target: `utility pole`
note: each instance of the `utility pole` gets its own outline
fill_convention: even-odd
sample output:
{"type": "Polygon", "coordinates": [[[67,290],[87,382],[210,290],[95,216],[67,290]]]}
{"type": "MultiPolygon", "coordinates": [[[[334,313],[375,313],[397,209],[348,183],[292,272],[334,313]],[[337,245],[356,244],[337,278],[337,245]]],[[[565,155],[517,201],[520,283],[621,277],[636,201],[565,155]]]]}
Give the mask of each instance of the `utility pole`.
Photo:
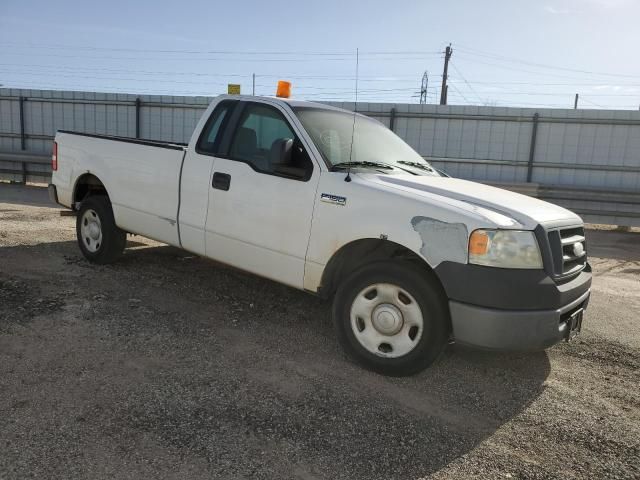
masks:
{"type": "Polygon", "coordinates": [[[428,73],[426,70],[423,75],[422,80],[420,94],[420,104],[426,104],[427,102],[428,88],[428,73]]]}
{"type": "Polygon", "coordinates": [[[451,44],[446,47],[445,53],[444,66],[442,78],[442,83],[440,101],[440,105],[447,105],[447,93],[448,89],[447,87],[448,71],[448,67],[449,61],[453,52],[451,44]]]}
{"type": "Polygon", "coordinates": [[[255,96],[255,73],[253,73],[252,76],[252,95],[255,96]]]}
{"type": "Polygon", "coordinates": [[[575,95],[574,105],[574,109],[577,109],[578,107],[578,103],[579,95],[577,92],[575,95]]]}

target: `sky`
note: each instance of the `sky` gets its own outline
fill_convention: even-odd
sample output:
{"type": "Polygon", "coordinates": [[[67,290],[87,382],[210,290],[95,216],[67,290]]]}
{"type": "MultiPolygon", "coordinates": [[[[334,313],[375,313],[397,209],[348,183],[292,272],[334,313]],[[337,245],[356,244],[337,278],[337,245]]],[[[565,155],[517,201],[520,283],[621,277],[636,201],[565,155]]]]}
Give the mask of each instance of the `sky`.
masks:
{"type": "Polygon", "coordinates": [[[439,102],[445,46],[451,44],[448,104],[573,108],[575,94],[579,92],[579,108],[640,109],[640,27],[640,0],[549,0],[347,1],[215,1],[211,0],[153,1],[0,0],[0,86],[9,87],[174,95],[214,95],[226,92],[228,83],[241,83],[242,94],[252,94],[254,73],[257,95],[273,95],[279,78],[293,82],[293,97],[311,100],[353,101],[357,95],[359,101],[419,103],[423,74],[428,72],[427,103],[439,102]]]}

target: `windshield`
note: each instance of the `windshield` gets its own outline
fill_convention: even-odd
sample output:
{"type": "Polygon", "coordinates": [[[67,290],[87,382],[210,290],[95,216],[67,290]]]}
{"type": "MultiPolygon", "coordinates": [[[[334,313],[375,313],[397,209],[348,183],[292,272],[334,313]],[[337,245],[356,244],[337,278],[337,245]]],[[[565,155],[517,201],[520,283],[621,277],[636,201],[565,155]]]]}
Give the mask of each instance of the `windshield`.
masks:
{"type": "Polygon", "coordinates": [[[377,121],[355,114],[355,128],[353,114],[347,112],[311,107],[297,107],[295,112],[326,161],[333,167],[344,163],[359,164],[365,168],[374,163],[384,164],[393,167],[386,173],[405,173],[409,171],[414,174],[440,176],[425,160],[406,143],[386,127],[377,121]],[[353,137],[353,151],[350,150],[353,137]]]}

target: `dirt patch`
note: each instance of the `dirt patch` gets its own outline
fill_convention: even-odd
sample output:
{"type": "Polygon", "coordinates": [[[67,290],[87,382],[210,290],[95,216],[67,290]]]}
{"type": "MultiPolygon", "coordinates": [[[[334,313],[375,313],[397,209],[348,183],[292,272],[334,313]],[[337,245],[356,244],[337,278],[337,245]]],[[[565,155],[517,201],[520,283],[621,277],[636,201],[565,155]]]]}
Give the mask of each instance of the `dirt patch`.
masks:
{"type": "Polygon", "coordinates": [[[0,222],[0,332],[0,478],[260,478],[337,479],[638,478],[640,474],[640,330],[638,326],[640,279],[636,271],[640,250],[625,234],[600,231],[588,245],[614,257],[592,258],[595,274],[594,293],[579,340],[541,352],[522,354],[489,353],[450,346],[435,366],[411,378],[386,378],[351,365],[339,349],[330,322],[330,305],[312,296],[139,237],[132,237],[123,259],[112,266],[91,266],[81,256],[74,239],[74,218],[60,217],[56,209],[0,203],[0,222]]]}
{"type": "Polygon", "coordinates": [[[41,296],[40,291],[29,284],[18,279],[12,278],[4,278],[0,275],[0,331],[7,329],[13,324],[24,324],[39,315],[55,313],[61,309],[64,303],[61,299],[48,296],[41,296]]]}

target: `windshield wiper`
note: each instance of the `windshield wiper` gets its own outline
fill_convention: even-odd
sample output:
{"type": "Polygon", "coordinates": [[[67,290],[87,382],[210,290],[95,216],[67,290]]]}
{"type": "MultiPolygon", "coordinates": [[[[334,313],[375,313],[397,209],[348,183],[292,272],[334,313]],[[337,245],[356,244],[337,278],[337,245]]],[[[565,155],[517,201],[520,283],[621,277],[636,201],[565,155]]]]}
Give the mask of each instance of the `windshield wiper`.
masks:
{"type": "Polygon", "coordinates": [[[416,173],[410,170],[400,167],[396,165],[379,162],[375,161],[352,161],[348,162],[341,162],[333,165],[330,170],[333,171],[355,167],[368,167],[372,168],[397,169],[409,173],[413,175],[417,175],[416,173]]]}
{"type": "Polygon", "coordinates": [[[342,162],[333,164],[330,170],[333,171],[355,167],[366,167],[377,168],[391,169],[395,168],[391,165],[380,162],[364,161],[349,161],[347,162],[342,162]]]}
{"type": "Polygon", "coordinates": [[[421,169],[432,172],[434,172],[434,170],[432,167],[425,163],[417,162],[415,162],[400,160],[396,163],[398,163],[421,169]]]}

